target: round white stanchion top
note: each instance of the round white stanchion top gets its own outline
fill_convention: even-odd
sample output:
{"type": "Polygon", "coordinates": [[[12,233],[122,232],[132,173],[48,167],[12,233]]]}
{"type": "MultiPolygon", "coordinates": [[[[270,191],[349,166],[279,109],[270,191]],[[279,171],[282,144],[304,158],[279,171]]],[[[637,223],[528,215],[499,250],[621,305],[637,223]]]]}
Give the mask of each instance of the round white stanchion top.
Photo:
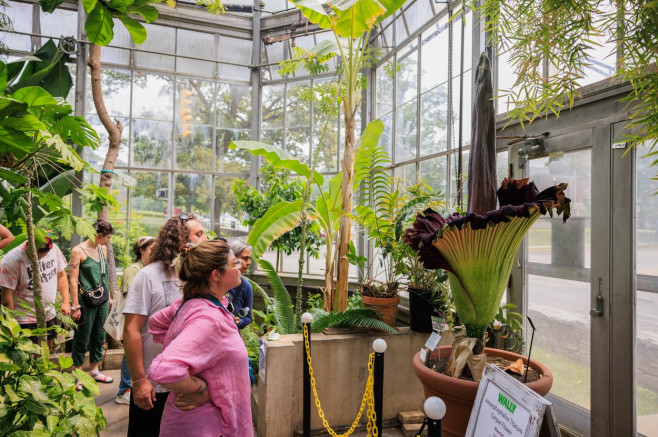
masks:
{"type": "Polygon", "coordinates": [[[426,399],[424,405],[424,409],[426,414],[430,419],[437,420],[441,420],[444,416],[446,412],[446,406],[443,400],[438,397],[433,396],[426,399]]]}
{"type": "Polygon", "coordinates": [[[387,347],[385,340],[381,339],[376,339],[373,343],[373,348],[376,353],[383,353],[386,351],[387,347]]]}
{"type": "Polygon", "coordinates": [[[311,323],[313,319],[312,313],[306,312],[304,313],[303,313],[301,317],[302,323],[311,323]]]}

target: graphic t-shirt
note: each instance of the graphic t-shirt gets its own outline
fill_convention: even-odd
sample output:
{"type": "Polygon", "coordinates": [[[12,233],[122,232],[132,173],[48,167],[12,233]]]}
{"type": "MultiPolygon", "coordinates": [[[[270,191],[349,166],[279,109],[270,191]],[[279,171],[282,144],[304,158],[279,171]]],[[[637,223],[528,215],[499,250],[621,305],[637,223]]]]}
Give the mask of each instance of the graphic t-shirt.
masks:
{"type": "MultiPolygon", "coordinates": [[[[147,316],[147,320],[141,330],[144,368],[148,375],[148,370],[154,358],[162,352],[162,345],[154,343],[152,336],[149,331],[149,320],[156,313],[172,304],[176,300],[182,297],[181,282],[174,274],[170,276],[165,273],[163,262],[159,261],[150,264],[138,271],[130,286],[122,314],[137,314],[147,316]]],[[[165,388],[153,382],[154,391],[160,393],[169,392],[165,388]]]]}
{"type": "MultiPolygon", "coordinates": [[[[31,324],[36,323],[36,317],[34,311],[33,280],[33,273],[30,261],[23,243],[9,252],[0,262],[0,287],[14,290],[13,298],[15,310],[19,313],[16,318],[20,324],[31,324]]],[[[67,263],[61,251],[57,246],[53,244],[53,248],[44,257],[39,260],[39,271],[42,289],[42,297],[47,321],[56,316],[56,310],[54,305],[57,293],[57,275],[66,268],[67,263]]]]}

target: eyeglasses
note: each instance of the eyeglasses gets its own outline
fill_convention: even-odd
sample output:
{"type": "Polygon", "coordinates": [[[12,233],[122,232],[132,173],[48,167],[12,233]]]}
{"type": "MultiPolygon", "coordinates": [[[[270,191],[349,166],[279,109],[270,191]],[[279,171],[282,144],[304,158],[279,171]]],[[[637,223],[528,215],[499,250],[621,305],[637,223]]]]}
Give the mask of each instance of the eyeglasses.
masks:
{"type": "Polygon", "coordinates": [[[228,267],[231,268],[242,265],[241,264],[241,260],[237,258],[236,257],[233,261],[229,262],[228,267]]]}
{"type": "Polygon", "coordinates": [[[192,218],[186,214],[180,214],[179,216],[179,220],[183,223],[184,223],[192,218]]]}

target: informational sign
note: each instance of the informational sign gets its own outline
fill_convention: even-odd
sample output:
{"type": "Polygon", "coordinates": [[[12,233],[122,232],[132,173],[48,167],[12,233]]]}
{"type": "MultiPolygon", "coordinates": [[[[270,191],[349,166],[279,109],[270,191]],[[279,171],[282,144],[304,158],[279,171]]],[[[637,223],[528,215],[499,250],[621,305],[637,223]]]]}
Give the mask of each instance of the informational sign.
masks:
{"type": "Polygon", "coordinates": [[[559,437],[560,433],[551,402],[540,396],[520,382],[495,366],[488,364],[484,370],[466,433],[466,437],[538,437],[544,422],[544,434],[553,437],[559,437]]]}
{"type": "Polygon", "coordinates": [[[259,383],[265,384],[266,363],[267,347],[266,343],[265,343],[262,338],[259,341],[259,370],[258,374],[259,378],[259,383]]]}
{"type": "Polygon", "coordinates": [[[425,345],[429,350],[431,352],[435,350],[437,348],[442,337],[436,332],[432,332],[432,333],[425,344],[425,345]]]}

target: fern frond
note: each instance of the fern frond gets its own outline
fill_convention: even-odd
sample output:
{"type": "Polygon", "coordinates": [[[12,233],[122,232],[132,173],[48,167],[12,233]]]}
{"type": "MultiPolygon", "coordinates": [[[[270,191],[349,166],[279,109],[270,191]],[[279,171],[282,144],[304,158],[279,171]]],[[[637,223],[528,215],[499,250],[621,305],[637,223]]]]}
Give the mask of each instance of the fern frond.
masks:
{"type": "Polygon", "coordinates": [[[259,266],[265,273],[267,277],[274,296],[273,302],[274,306],[273,313],[275,318],[277,329],[280,334],[288,334],[295,333],[295,326],[292,308],[293,306],[288,292],[275,269],[269,262],[263,259],[258,259],[259,266]]]}
{"type": "Polygon", "coordinates": [[[311,332],[322,332],[325,328],[342,326],[359,327],[381,331],[388,333],[397,333],[397,331],[379,319],[379,315],[375,310],[359,308],[349,310],[342,312],[333,312],[317,318],[311,323],[311,332]]]}

